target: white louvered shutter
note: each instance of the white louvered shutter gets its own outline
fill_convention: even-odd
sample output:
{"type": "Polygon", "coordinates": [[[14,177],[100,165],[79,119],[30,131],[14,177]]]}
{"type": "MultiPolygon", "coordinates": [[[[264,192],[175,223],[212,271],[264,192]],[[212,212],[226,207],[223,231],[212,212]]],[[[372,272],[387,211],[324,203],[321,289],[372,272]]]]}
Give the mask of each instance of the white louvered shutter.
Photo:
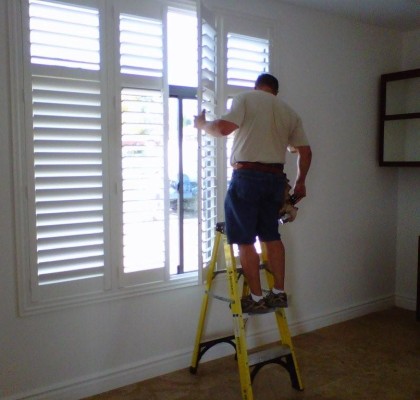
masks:
{"type": "Polygon", "coordinates": [[[103,290],[105,279],[103,156],[102,152],[103,132],[104,127],[101,108],[99,17],[98,10],[59,2],[31,0],[29,4],[33,131],[30,147],[33,151],[33,199],[35,217],[34,226],[36,237],[32,250],[35,255],[32,260],[33,275],[32,288],[33,300],[43,300],[51,298],[103,290]],[[77,291],[71,284],[77,281],[77,291]]]}
{"type": "MultiPolygon", "coordinates": [[[[204,266],[210,261],[214,241],[217,218],[217,146],[215,138],[201,131],[200,142],[201,152],[200,156],[201,202],[201,235],[202,257],[202,265],[204,266]]],[[[213,120],[216,116],[216,92],[217,70],[217,32],[215,26],[215,18],[207,8],[200,4],[199,11],[199,61],[200,65],[199,72],[199,113],[202,109],[206,109],[206,119],[213,120]]]]}
{"type": "Polygon", "coordinates": [[[162,77],[163,73],[163,38],[162,25],[161,21],[149,18],[145,18],[122,14],[120,16],[120,58],[121,74],[139,75],[150,77],[162,77]]]}
{"type": "Polygon", "coordinates": [[[246,36],[235,33],[227,33],[227,85],[246,87],[254,87],[255,80],[261,73],[268,72],[269,68],[269,39],[246,36]]]}
{"type": "Polygon", "coordinates": [[[135,9],[126,10],[121,4],[119,10],[119,36],[120,64],[119,77],[121,92],[121,166],[122,192],[122,261],[120,277],[120,283],[124,286],[161,282],[165,280],[166,250],[165,192],[164,181],[165,174],[164,99],[162,91],[163,63],[163,27],[160,15],[160,7],[149,1],[150,13],[146,16],[135,14],[135,9]]]}

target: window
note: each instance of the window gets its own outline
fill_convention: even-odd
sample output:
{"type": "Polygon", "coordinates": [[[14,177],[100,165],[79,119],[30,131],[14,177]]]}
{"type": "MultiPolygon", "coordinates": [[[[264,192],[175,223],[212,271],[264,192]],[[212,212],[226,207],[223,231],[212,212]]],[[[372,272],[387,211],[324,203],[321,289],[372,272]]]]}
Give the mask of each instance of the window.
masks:
{"type": "Polygon", "coordinates": [[[268,69],[268,40],[239,34],[223,33],[217,17],[199,3],[197,13],[194,7],[166,5],[152,1],[46,0],[10,0],[11,9],[22,14],[20,29],[10,28],[16,33],[10,46],[17,74],[13,84],[17,92],[24,91],[24,102],[16,110],[16,190],[18,201],[17,211],[21,264],[19,273],[20,305],[22,313],[30,313],[77,303],[199,283],[201,269],[210,259],[216,222],[222,218],[222,203],[226,186],[226,150],[223,142],[204,134],[198,135],[193,126],[193,117],[202,106],[210,119],[220,113],[218,105],[225,102],[219,93],[219,87],[231,98],[229,87],[247,88],[255,75],[268,69]],[[217,55],[223,53],[227,72],[222,74],[217,55]],[[20,187],[28,188],[25,195],[19,192],[20,187]],[[219,48],[222,43],[228,43],[225,51],[219,48]]]}

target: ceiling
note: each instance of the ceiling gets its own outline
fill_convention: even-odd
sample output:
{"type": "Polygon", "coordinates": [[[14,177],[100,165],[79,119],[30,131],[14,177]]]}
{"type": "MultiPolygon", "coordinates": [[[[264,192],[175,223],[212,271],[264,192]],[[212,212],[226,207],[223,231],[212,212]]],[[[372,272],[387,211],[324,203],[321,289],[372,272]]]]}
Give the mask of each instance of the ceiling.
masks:
{"type": "Polygon", "coordinates": [[[407,31],[420,29],[420,0],[278,0],[283,2],[315,9],[355,19],[367,23],[401,31],[407,31]]]}

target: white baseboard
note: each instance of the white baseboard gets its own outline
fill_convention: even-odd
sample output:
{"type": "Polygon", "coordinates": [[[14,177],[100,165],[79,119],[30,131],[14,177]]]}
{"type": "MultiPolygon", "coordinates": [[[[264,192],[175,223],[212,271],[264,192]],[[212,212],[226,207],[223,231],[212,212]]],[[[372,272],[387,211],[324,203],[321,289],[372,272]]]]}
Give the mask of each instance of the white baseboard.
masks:
{"type": "MultiPolygon", "coordinates": [[[[187,369],[191,362],[192,347],[159,357],[153,358],[131,365],[126,365],[114,370],[103,371],[97,374],[43,388],[38,390],[1,398],[5,400],[76,400],[96,394],[108,391],[181,369],[187,369]]],[[[292,336],[308,332],[384,309],[394,306],[396,298],[392,295],[342,309],[334,310],[299,321],[289,321],[289,326],[292,336]]],[[[278,340],[278,330],[273,328],[248,336],[248,345],[250,349],[262,343],[270,343],[278,340]]],[[[234,353],[230,345],[218,346],[206,357],[207,361],[225,356],[234,353]]],[[[397,301],[401,301],[400,295],[397,301]]]]}

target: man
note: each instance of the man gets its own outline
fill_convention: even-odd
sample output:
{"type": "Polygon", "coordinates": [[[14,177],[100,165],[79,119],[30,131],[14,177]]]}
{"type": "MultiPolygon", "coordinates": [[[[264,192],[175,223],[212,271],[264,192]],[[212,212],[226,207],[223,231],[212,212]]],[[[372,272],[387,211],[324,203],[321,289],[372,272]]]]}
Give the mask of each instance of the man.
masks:
{"type": "Polygon", "coordinates": [[[283,169],[287,149],[297,153],[297,174],[293,189],[293,195],[296,203],[306,196],[305,180],[311,163],[312,153],[300,119],[294,111],[277,97],[278,89],[278,80],[270,74],[261,74],[255,82],[255,90],[238,95],[233,101],[230,111],[215,121],[206,121],[204,110],[194,121],[195,127],[215,137],[226,136],[237,130],[232,148],[231,163],[234,169],[231,182],[225,200],[225,218],[227,239],[230,244],[238,244],[240,262],[251,293],[240,301],[243,313],[265,313],[276,307],[287,307],[287,296],[284,290],[285,262],[285,251],[278,229],[278,220],[279,212],[284,200],[285,186],[287,182],[283,169]],[[274,277],[274,287],[264,299],[260,283],[259,256],[254,246],[256,236],[266,245],[268,266],[274,277]]]}

